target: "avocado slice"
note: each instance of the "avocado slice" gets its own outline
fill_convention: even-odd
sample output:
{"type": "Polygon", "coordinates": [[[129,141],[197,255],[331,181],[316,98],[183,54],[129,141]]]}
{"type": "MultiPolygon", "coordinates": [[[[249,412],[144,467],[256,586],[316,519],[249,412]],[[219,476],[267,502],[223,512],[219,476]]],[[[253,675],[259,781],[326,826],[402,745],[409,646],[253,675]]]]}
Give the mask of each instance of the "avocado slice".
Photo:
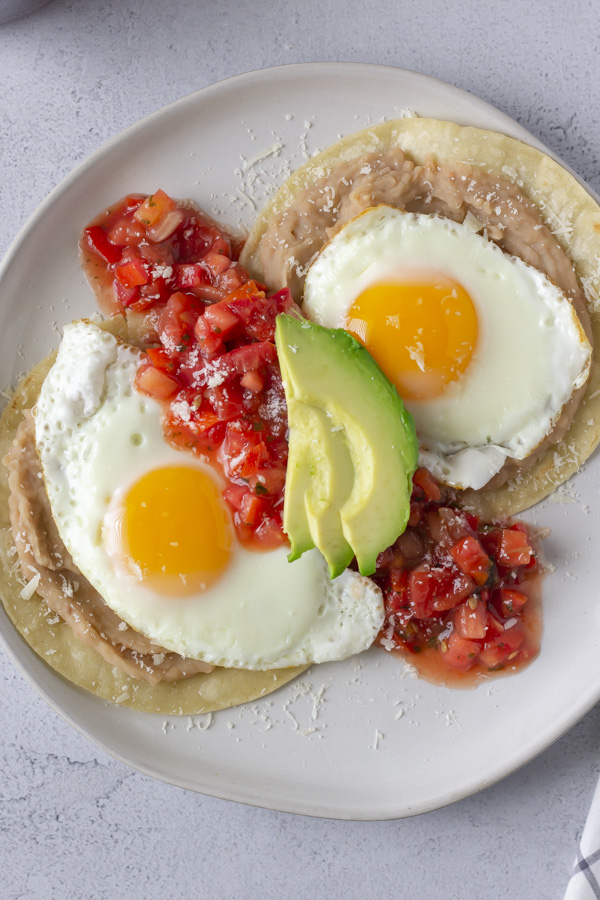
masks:
{"type": "MultiPolygon", "coordinates": [[[[331,579],[342,573],[354,557],[354,552],[344,537],[339,510],[348,498],[354,479],[354,471],[342,428],[336,428],[322,409],[302,403],[290,395],[287,399],[289,429],[289,456],[286,477],[286,496],[294,498],[294,502],[284,502],[283,527],[290,540],[291,550],[288,558],[291,563],[305,552],[317,546],[327,562],[331,579]]],[[[280,363],[284,380],[289,383],[284,363],[280,363]]]]}
{"type": "Polygon", "coordinates": [[[295,515],[308,523],[312,541],[329,561],[331,571],[341,571],[348,558],[347,544],[354,551],[361,574],[368,575],[375,571],[377,556],[403,532],[408,521],[413,474],[417,464],[418,448],[412,416],[406,411],[397,391],[362,345],[342,329],[330,329],[282,313],[276,320],[276,342],[286,397],[293,410],[289,437],[297,429],[303,430],[310,420],[310,440],[291,442],[284,508],[284,525],[294,547],[298,542],[293,537],[295,515]],[[329,427],[317,426],[315,417],[298,411],[302,405],[322,411],[329,427]],[[321,507],[315,500],[328,478],[334,479],[323,495],[329,501],[321,507]],[[342,447],[347,450],[352,467],[336,465],[336,460],[344,459],[342,447]],[[332,528],[337,508],[344,544],[339,539],[339,532],[332,528]],[[316,462],[323,470],[316,482],[314,473],[309,475],[316,462]],[[321,454],[313,448],[319,433],[322,441],[321,454]],[[292,511],[292,507],[300,507],[302,512],[292,511]]]}
{"type": "MultiPolygon", "coordinates": [[[[304,498],[310,487],[317,463],[313,455],[318,441],[318,435],[314,433],[313,423],[301,417],[302,405],[290,397],[288,401],[289,447],[285,494],[299,498],[304,498]]],[[[283,528],[290,540],[291,551],[287,559],[291,562],[299,558],[305,552],[315,547],[308,519],[305,501],[289,503],[284,502],[283,528]]]]}
{"type": "Polygon", "coordinates": [[[313,473],[305,498],[306,513],[312,537],[328,563],[330,578],[335,578],[346,569],[354,557],[354,551],[345,538],[339,511],[348,498],[354,479],[354,470],[343,429],[335,427],[323,410],[303,404],[299,404],[303,411],[303,419],[308,415],[313,419],[315,431],[318,435],[320,454],[316,459],[313,473]]]}

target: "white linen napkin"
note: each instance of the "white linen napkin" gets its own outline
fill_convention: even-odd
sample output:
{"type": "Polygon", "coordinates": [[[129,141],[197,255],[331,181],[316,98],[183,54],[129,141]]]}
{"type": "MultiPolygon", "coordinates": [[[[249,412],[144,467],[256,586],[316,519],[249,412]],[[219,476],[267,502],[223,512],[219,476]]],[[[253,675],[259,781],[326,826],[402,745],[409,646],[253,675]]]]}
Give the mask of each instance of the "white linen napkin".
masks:
{"type": "Polygon", "coordinates": [[[600,900],[600,781],[596,789],[580,841],[580,847],[573,868],[564,900],[600,900]]]}

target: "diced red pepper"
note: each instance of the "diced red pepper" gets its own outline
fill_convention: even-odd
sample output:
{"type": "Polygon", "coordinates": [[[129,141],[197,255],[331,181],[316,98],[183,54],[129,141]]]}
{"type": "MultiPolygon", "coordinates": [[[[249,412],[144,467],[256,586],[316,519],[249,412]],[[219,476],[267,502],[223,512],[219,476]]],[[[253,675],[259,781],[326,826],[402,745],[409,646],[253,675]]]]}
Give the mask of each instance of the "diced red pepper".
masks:
{"type": "Polygon", "coordinates": [[[149,275],[147,265],[140,257],[134,257],[129,259],[115,270],[116,279],[126,288],[131,288],[147,284],[149,280],[149,275]]]}
{"type": "Polygon", "coordinates": [[[85,229],[85,235],[90,248],[104,259],[108,264],[115,264],[121,260],[122,252],[120,248],[110,241],[104,229],[99,224],[85,229]]]}

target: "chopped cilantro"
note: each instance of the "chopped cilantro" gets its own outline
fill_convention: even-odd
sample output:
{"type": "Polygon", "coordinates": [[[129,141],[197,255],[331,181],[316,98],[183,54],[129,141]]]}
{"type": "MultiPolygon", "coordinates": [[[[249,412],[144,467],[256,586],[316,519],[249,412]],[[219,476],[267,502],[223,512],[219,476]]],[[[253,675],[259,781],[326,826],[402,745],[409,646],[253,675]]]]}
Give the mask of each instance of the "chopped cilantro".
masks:
{"type": "Polygon", "coordinates": [[[268,494],[268,491],[266,487],[259,482],[257,482],[254,489],[256,495],[259,496],[263,495],[268,494]]]}

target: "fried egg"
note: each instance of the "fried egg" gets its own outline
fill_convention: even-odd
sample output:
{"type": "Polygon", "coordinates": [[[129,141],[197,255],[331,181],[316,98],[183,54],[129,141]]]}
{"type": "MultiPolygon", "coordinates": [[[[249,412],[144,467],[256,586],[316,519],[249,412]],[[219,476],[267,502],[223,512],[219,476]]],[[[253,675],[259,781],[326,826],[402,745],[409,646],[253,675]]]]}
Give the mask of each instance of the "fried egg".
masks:
{"type": "Polygon", "coordinates": [[[230,512],[222,494],[224,482],[207,461],[170,446],[163,437],[160,405],[135,391],[133,382],[140,360],[139,352],[86,320],[67,326],[55,364],[45,380],[35,410],[36,441],[52,511],[58,530],[77,567],[124,622],[166,649],[219,666],[254,669],[269,669],[340,659],[369,647],[384,621],[381,591],[368,579],[349,571],[330,583],[325,562],[316,550],[289,564],[286,546],[267,552],[252,552],[238,541],[230,512]]]}
{"type": "Polygon", "coordinates": [[[362,342],[394,384],[414,417],[420,448],[420,461],[442,482],[460,488],[481,488],[501,469],[507,459],[523,460],[530,455],[552,429],[573,392],[587,381],[592,350],[570,301],[543,273],[506,253],[470,227],[436,215],[414,214],[384,206],[371,208],[344,226],[313,261],[306,278],[303,308],[309,318],[328,327],[344,327],[362,342]]]}

